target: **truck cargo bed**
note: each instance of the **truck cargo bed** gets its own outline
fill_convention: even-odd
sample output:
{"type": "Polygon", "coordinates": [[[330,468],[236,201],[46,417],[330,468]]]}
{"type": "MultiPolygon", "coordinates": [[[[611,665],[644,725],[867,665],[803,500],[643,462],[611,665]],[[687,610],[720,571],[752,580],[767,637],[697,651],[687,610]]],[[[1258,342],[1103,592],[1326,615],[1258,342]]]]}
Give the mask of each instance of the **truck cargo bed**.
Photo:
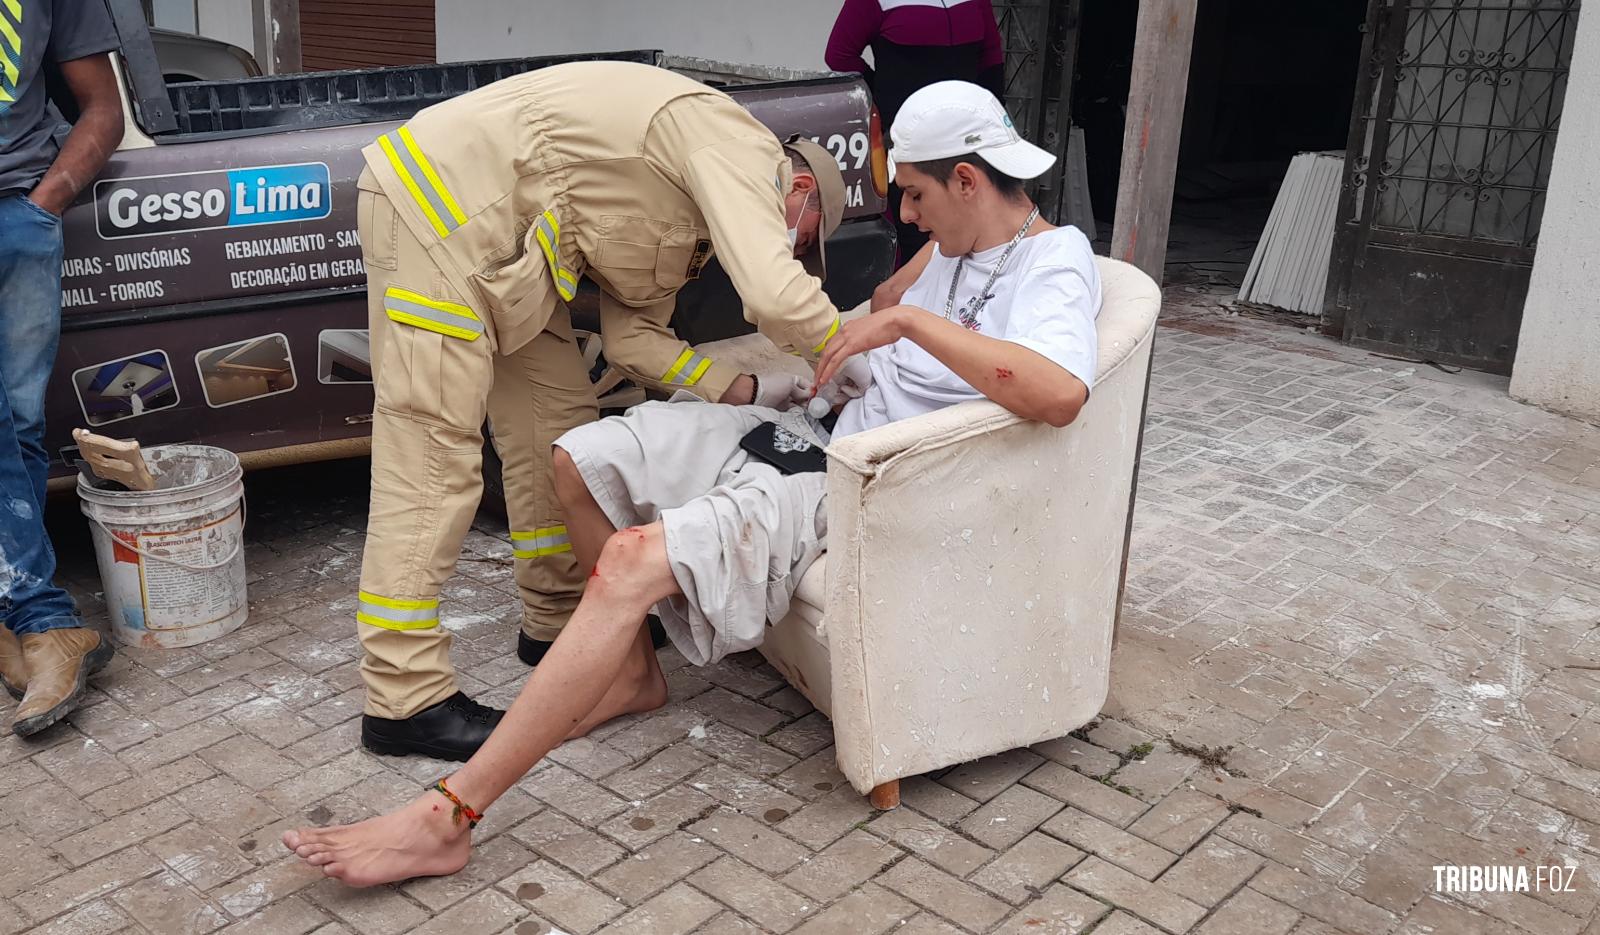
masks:
{"type": "Polygon", "coordinates": [[[559,63],[602,60],[657,64],[662,54],[654,49],[457,63],[429,64],[343,71],[315,72],[237,80],[173,84],[168,87],[179,129],[157,137],[158,143],[176,139],[191,143],[198,136],[246,135],[250,132],[351,125],[405,119],[433,103],[446,100],[501,79],[559,63]]]}

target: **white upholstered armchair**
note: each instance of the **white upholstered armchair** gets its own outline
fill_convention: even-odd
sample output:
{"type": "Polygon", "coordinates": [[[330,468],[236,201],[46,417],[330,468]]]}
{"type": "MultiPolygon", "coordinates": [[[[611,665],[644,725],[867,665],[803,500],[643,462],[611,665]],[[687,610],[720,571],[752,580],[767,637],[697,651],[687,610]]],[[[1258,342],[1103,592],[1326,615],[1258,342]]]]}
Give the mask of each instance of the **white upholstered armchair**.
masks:
{"type": "Polygon", "coordinates": [[[1090,399],[1073,425],[1060,429],[1018,418],[990,401],[967,403],[839,440],[828,449],[828,553],[812,567],[799,586],[790,614],[770,627],[761,652],[789,681],[834,722],[837,764],[853,786],[883,808],[897,804],[899,779],[1065,735],[1095,717],[1105,699],[1150,348],[1161,292],[1150,278],[1130,265],[1101,258],[1104,304],[1098,318],[1099,374],[1090,399]]]}

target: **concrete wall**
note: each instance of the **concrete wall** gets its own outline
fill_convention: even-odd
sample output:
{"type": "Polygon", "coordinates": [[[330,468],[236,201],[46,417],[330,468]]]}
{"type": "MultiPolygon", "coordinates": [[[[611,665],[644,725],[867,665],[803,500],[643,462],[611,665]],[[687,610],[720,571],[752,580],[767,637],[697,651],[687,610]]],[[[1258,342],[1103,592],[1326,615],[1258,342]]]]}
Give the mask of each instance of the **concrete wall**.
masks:
{"type": "Polygon", "coordinates": [[[153,0],[150,6],[152,25],[227,42],[248,51],[268,74],[296,72],[300,70],[300,50],[298,0],[153,0]]]}
{"type": "Polygon", "coordinates": [[[205,0],[198,4],[198,34],[218,39],[251,51],[261,61],[260,50],[256,49],[256,38],[254,26],[252,0],[205,0]]]}
{"type": "Polygon", "coordinates": [[[672,53],[726,61],[808,69],[822,69],[825,43],[843,0],[582,0],[437,0],[437,42],[439,61],[457,61],[582,51],[611,51],[636,48],[658,48],[672,53]]]}
{"type": "Polygon", "coordinates": [[[1600,15],[1583,15],[1578,18],[1578,32],[1535,260],[1510,387],[1514,398],[1600,423],[1600,252],[1595,243],[1600,227],[1600,108],[1592,105],[1600,90],[1600,15]]]}

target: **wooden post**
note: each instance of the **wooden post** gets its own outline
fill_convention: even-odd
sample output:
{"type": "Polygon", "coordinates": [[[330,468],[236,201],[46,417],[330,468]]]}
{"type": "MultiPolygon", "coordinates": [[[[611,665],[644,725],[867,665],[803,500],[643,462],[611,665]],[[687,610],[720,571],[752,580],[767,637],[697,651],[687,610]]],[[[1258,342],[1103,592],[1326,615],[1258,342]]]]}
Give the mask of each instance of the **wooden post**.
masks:
{"type": "Polygon", "coordinates": [[[1197,0],[1140,0],[1111,256],[1134,264],[1160,282],[1167,243],[1195,20],[1197,0]]]}
{"type": "Polygon", "coordinates": [[[254,29],[255,56],[265,72],[272,75],[299,73],[302,69],[299,0],[252,0],[252,14],[254,29]]]}
{"type": "MultiPolygon", "coordinates": [[[[1197,0],[1140,0],[1111,256],[1134,265],[1162,283],[1195,24],[1197,0]]],[[[1145,425],[1148,409],[1150,378],[1147,370],[1121,566],[1113,645],[1118,637],[1123,593],[1125,589],[1145,425]]],[[[1154,342],[1152,338],[1150,371],[1153,367],[1154,342]]]]}

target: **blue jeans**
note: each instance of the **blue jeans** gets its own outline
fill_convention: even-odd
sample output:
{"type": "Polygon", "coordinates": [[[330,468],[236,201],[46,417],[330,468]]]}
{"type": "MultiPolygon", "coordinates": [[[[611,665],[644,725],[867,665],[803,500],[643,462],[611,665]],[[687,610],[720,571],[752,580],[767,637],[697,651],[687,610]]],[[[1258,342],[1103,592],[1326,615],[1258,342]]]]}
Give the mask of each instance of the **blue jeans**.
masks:
{"type": "Polygon", "coordinates": [[[60,327],[60,273],[63,256],[61,221],[18,194],[0,195],[0,611],[8,628],[18,635],[81,625],[73,599],[53,583],[55,556],[42,521],[49,459],[43,445],[45,392],[56,354],[60,327]]]}

